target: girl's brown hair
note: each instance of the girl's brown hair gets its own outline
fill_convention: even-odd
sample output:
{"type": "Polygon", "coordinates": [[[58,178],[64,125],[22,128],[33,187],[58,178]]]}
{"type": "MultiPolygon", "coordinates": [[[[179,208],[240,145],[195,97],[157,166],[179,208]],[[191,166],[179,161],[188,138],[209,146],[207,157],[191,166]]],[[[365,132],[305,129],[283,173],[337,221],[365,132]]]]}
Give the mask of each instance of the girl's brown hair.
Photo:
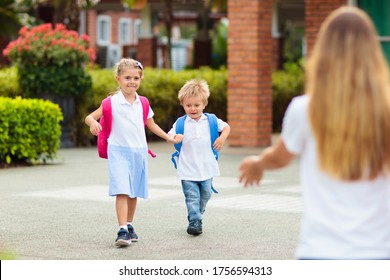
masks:
{"type": "Polygon", "coordinates": [[[316,141],[320,167],[326,172],[339,179],[345,180],[372,179],[389,170],[390,159],[390,85],[388,67],[380,46],[375,29],[368,15],[360,9],[352,7],[341,7],[330,14],[322,25],[311,56],[308,61],[306,69],[306,91],[310,96],[309,117],[316,141]]]}

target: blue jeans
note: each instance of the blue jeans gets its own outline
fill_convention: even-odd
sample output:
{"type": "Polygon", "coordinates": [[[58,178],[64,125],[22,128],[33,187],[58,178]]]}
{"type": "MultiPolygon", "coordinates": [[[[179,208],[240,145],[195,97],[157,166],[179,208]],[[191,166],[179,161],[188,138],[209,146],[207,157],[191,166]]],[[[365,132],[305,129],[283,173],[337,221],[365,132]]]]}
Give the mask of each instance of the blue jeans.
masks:
{"type": "Polygon", "coordinates": [[[182,180],[181,182],[187,208],[188,214],[188,218],[187,216],[189,222],[197,220],[202,220],[202,216],[205,210],[207,203],[211,197],[212,193],[212,188],[211,190],[212,182],[212,178],[204,181],[194,181],[182,180]]]}

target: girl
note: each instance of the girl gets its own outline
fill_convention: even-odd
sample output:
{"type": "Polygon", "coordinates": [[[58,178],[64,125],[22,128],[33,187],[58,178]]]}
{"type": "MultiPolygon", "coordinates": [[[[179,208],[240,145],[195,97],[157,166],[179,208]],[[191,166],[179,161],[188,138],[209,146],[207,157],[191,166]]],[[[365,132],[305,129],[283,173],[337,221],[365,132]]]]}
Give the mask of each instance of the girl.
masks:
{"type": "Polygon", "coordinates": [[[301,179],[304,209],[302,220],[300,238],[296,253],[297,259],[390,259],[390,107],[390,85],[388,68],[379,44],[373,24],[366,13],[354,7],[342,7],[331,13],[322,25],[306,70],[307,76],[306,95],[294,98],[286,111],[281,137],[275,146],[267,149],[259,156],[254,156],[244,159],[240,167],[240,180],[246,186],[260,182],[264,171],[286,166],[296,155],[300,155],[301,179]]]}
{"type": "MultiPolygon", "coordinates": [[[[132,241],[138,241],[138,237],[134,230],[132,223],[134,218],[138,197],[146,199],[148,195],[147,188],[147,182],[148,162],[147,158],[148,152],[144,125],[143,120],[143,114],[141,102],[137,92],[143,77],[143,68],[140,62],[132,59],[122,58],[116,66],[115,72],[117,81],[119,85],[119,91],[111,97],[112,115],[112,127],[108,142],[109,189],[109,195],[116,196],[116,210],[119,227],[115,244],[118,246],[126,246],[130,245],[132,241]]],[[[146,126],[155,134],[171,143],[177,143],[177,139],[181,138],[176,135],[169,135],[162,130],[153,120],[153,111],[149,107],[149,112],[147,117],[146,126]]],[[[90,132],[94,135],[98,135],[102,128],[98,121],[102,115],[102,106],[101,106],[85,118],[85,122],[90,128],[90,132]]]]}

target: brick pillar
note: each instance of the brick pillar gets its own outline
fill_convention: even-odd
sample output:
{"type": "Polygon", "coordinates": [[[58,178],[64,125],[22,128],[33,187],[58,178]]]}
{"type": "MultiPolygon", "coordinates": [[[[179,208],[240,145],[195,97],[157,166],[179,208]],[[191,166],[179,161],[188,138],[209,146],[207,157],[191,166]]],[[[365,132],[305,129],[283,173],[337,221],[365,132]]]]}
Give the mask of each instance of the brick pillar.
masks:
{"type": "Polygon", "coordinates": [[[232,128],[229,140],[229,146],[265,147],[271,144],[272,128],[272,83],[271,76],[273,64],[273,53],[272,49],[273,41],[271,34],[272,16],[272,0],[263,0],[259,1],[249,0],[228,0],[228,16],[229,20],[228,41],[228,121],[232,128]]]}
{"type": "Polygon", "coordinates": [[[157,46],[157,40],[154,36],[153,38],[139,38],[136,59],[140,61],[142,63],[144,67],[156,67],[157,65],[157,56],[156,52],[157,46]]]}
{"type": "Polygon", "coordinates": [[[97,23],[96,18],[97,20],[97,15],[96,10],[92,10],[91,9],[87,10],[87,35],[88,35],[90,40],[89,42],[89,46],[97,51],[97,23]]]}
{"type": "Polygon", "coordinates": [[[305,34],[306,40],[307,54],[309,54],[314,45],[318,31],[324,19],[335,9],[341,6],[349,4],[347,0],[326,0],[328,1],[320,0],[305,0],[305,34]]]}

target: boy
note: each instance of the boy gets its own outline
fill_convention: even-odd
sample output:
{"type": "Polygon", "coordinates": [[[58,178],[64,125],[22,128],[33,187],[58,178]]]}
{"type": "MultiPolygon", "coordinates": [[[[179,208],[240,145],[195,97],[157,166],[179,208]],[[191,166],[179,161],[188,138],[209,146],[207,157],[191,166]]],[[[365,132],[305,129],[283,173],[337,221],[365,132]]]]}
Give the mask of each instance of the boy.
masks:
{"type": "Polygon", "coordinates": [[[212,194],[212,180],[214,176],[219,176],[220,172],[216,158],[215,153],[221,149],[230,133],[230,126],[225,122],[217,118],[213,114],[220,135],[211,143],[211,135],[209,119],[209,114],[204,114],[203,111],[208,103],[208,98],[210,94],[208,85],[206,81],[193,79],[187,82],[180,90],[178,96],[179,100],[185,111],[184,122],[184,132],[177,133],[176,128],[179,118],[168,133],[169,135],[184,134],[182,145],[178,159],[177,175],[181,182],[188,213],[188,220],[189,224],[186,232],[191,235],[198,235],[202,233],[202,220],[206,205],[212,194]]]}

